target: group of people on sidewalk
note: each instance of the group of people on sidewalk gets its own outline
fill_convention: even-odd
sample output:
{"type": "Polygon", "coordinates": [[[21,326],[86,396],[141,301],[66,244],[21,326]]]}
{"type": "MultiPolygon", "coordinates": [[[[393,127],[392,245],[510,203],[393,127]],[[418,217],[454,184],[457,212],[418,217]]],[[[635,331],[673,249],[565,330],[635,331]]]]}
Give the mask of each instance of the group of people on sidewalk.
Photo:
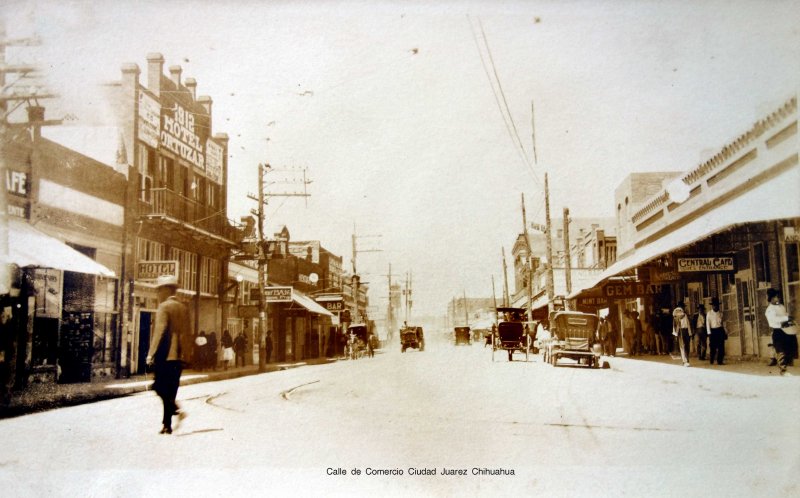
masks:
{"type": "MultiPolygon", "coordinates": [[[[192,367],[200,371],[207,370],[216,370],[220,362],[218,345],[216,332],[207,333],[201,330],[194,340],[192,360],[192,367]]],[[[247,339],[244,333],[240,332],[234,340],[229,331],[224,329],[220,342],[222,355],[221,363],[225,370],[235,362],[236,367],[241,363],[244,367],[247,344],[247,339]]]]}
{"type": "MultiPolygon", "coordinates": [[[[655,309],[649,320],[641,319],[638,310],[624,310],[621,319],[622,331],[617,330],[617,317],[612,314],[606,317],[601,317],[598,334],[605,355],[614,356],[622,342],[629,356],[636,356],[644,354],[671,355],[677,350],[684,366],[690,367],[690,357],[693,351],[698,360],[720,365],[725,365],[725,342],[729,336],[725,330],[719,299],[715,297],[710,302],[711,310],[706,311],[705,304],[699,304],[693,315],[688,312],[684,301],[679,301],[671,313],[666,309],[655,309]]],[[[774,363],[780,367],[781,375],[789,375],[785,367],[791,366],[798,353],[796,325],[781,303],[780,292],[774,289],[767,289],[769,304],[765,314],[772,332],[772,346],[775,351],[774,363]]]]}
{"type": "Polygon", "coordinates": [[[704,305],[700,304],[696,313],[691,316],[687,313],[684,302],[680,300],[672,313],[673,320],[672,331],[673,337],[677,338],[678,346],[683,364],[686,368],[690,366],[689,360],[692,342],[696,343],[696,351],[698,360],[705,361],[707,351],[710,364],[724,365],[725,343],[727,336],[723,326],[723,319],[718,298],[714,297],[711,301],[712,310],[707,312],[704,305]]]}

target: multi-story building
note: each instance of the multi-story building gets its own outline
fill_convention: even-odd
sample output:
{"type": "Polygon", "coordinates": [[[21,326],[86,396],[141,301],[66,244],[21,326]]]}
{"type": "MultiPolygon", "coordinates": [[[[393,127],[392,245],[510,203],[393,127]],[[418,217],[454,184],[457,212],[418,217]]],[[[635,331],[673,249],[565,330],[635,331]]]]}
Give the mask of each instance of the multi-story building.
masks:
{"type": "Polygon", "coordinates": [[[157,303],[153,280],[160,274],[175,274],[179,282],[178,297],[188,305],[194,334],[204,331],[219,338],[227,322],[227,307],[223,306],[229,256],[243,233],[227,219],[227,134],[213,134],[213,101],[209,96],[196,96],[197,82],[189,77],[183,80],[181,66],[169,66],[169,76],[164,74],[164,57],[157,53],[147,55],[147,68],[144,82],[140,82],[140,68],[135,64],[122,65],[122,81],[110,87],[111,103],[116,113],[125,149],[125,161],[130,165],[128,195],[129,243],[127,255],[126,295],[134,295],[125,305],[126,343],[127,352],[122,361],[130,372],[143,372],[157,303]]]}
{"type": "Polygon", "coordinates": [[[9,261],[18,268],[12,306],[7,308],[12,314],[16,355],[10,366],[17,388],[32,382],[84,382],[98,376],[115,376],[120,362],[119,277],[123,272],[124,206],[126,184],[125,176],[114,169],[116,162],[114,150],[120,143],[111,136],[111,153],[102,161],[60,144],[81,133],[74,128],[57,129],[56,138],[46,138],[38,124],[44,122],[44,107],[29,106],[29,126],[21,127],[9,143],[3,144],[8,202],[9,261]]]}

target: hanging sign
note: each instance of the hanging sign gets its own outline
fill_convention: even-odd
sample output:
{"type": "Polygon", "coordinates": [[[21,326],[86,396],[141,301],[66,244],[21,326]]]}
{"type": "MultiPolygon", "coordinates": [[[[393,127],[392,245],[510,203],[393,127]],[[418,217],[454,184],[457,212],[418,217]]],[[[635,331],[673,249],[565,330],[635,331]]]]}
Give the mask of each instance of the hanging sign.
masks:
{"type": "Polygon", "coordinates": [[[611,299],[616,299],[635,298],[659,295],[663,289],[663,285],[644,282],[632,282],[630,283],[608,284],[603,287],[603,295],[611,299]]]}
{"type": "Polygon", "coordinates": [[[292,302],[292,287],[291,286],[287,287],[264,287],[264,300],[267,302],[292,302]]]}
{"type": "Polygon", "coordinates": [[[677,267],[679,272],[726,272],[735,270],[735,261],[733,256],[712,256],[704,257],[677,257],[677,267]]]}

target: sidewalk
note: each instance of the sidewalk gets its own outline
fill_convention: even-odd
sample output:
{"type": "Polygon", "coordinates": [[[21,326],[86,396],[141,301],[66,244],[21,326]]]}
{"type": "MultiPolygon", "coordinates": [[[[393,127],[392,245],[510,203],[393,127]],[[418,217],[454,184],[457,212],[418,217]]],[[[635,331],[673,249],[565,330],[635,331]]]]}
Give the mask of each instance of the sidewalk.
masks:
{"type": "MultiPolygon", "coordinates": [[[[690,368],[699,368],[716,370],[725,372],[764,376],[771,376],[780,377],[778,365],[772,366],[768,365],[769,360],[762,358],[754,358],[726,357],[723,365],[711,365],[708,360],[699,360],[695,355],[689,357],[690,368]]],[[[632,360],[637,360],[653,362],[672,365],[683,368],[683,364],[679,354],[665,355],[647,354],[631,356],[620,349],[616,357],[632,360]]],[[[794,371],[794,367],[790,366],[787,371],[793,375],[799,375],[794,371]]]]}
{"type": "MultiPolygon", "coordinates": [[[[120,397],[149,390],[153,380],[152,374],[136,375],[124,379],[103,378],[84,383],[60,384],[33,384],[21,391],[13,391],[10,403],[7,407],[0,406],[0,418],[14,417],[31,413],[120,397]]],[[[204,382],[224,380],[258,374],[258,365],[249,365],[242,367],[230,367],[226,370],[220,367],[216,370],[208,371],[185,370],[181,376],[181,386],[204,382]]],[[[264,373],[289,369],[307,365],[328,363],[338,361],[336,358],[318,358],[295,362],[276,362],[268,364],[264,373]]]]}

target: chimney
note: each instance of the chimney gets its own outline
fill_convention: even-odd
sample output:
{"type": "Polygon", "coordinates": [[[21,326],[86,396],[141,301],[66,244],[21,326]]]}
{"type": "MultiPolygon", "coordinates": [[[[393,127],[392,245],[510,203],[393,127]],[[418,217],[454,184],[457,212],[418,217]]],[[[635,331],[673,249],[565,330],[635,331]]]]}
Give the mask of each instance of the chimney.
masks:
{"type": "Polygon", "coordinates": [[[169,66],[170,78],[175,85],[178,90],[181,84],[181,78],[182,70],[181,66],[177,65],[169,66]]]}
{"type": "Polygon", "coordinates": [[[193,100],[196,100],[196,90],[197,84],[195,79],[193,78],[186,78],[184,84],[184,85],[190,92],[193,100]]]}
{"type": "Polygon", "coordinates": [[[212,112],[212,107],[213,101],[210,96],[204,96],[206,95],[198,97],[197,101],[205,110],[209,117],[209,123],[211,122],[212,112]]]}
{"type": "Polygon", "coordinates": [[[164,59],[162,54],[158,53],[152,53],[147,55],[148,66],[147,83],[147,88],[154,93],[157,98],[160,98],[160,90],[161,76],[163,71],[164,59]]]}

